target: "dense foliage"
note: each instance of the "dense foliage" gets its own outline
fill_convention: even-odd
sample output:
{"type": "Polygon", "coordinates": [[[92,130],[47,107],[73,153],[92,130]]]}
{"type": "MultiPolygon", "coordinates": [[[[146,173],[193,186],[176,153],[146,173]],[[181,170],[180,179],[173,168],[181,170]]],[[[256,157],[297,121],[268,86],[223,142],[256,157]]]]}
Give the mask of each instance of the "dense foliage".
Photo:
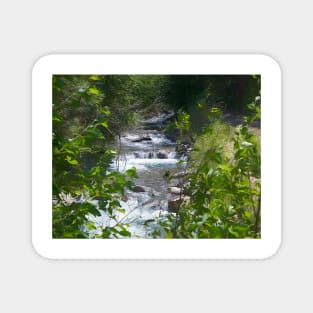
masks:
{"type": "Polygon", "coordinates": [[[109,126],[111,114],[111,108],[105,104],[106,95],[97,88],[99,77],[95,76],[84,77],[62,76],[53,76],[53,211],[53,238],[84,238],[89,236],[89,231],[95,229],[94,223],[90,220],[90,216],[100,216],[102,211],[106,212],[110,221],[101,231],[94,234],[95,237],[107,238],[116,236],[131,236],[124,224],[119,221],[120,213],[124,212],[120,205],[119,200],[124,193],[125,188],[132,185],[131,179],[136,176],[136,170],[132,169],[122,173],[109,169],[116,152],[110,148],[114,138],[113,133],[109,126]]]}
{"type": "MultiPolygon", "coordinates": [[[[181,199],[181,204],[175,216],[168,216],[167,220],[161,221],[161,228],[154,233],[157,238],[161,233],[165,233],[167,238],[257,238],[261,237],[260,220],[261,209],[260,178],[260,145],[258,137],[248,129],[248,124],[240,125],[234,129],[229,125],[223,122],[219,116],[220,110],[215,107],[210,115],[211,122],[196,139],[188,164],[187,183],[181,199]]],[[[254,104],[250,106],[254,113],[247,121],[251,122],[260,116],[259,107],[254,104]]]]}
{"type": "Polygon", "coordinates": [[[116,141],[120,134],[131,126],[135,125],[144,117],[148,117],[161,112],[175,111],[174,118],[165,127],[166,133],[178,142],[178,149],[187,145],[190,149],[184,177],[185,181],[179,207],[175,214],[169,214],[166,219],[155,220],[160,226],[154,233],[155,237],[164,236],[168,238],[241,238],[252,237],[259,238],[261,234],[260,189],[260,138],[248,127],[252,122],[260,119],[260,97],[255,98],[260,92],[260,77],[249,75],[242,76],[172,75],[168,76],[156,75],[90,75],[86,76],[54,75],[52,84],[53,94],[53,234],[53,238],[117,238],[130,237],[129,226],[125,221],[125,211],[121,206],[121,201],[127,188],[131,188],[137,175],[135,168],[122,172],[112,166],[118,151],[116,141]],[[240,112],[248,116],[242,125],[234,127],[224,121],[222,115],[228,112],[240,112]],[[104,215],[105,220],[99,228],[99,221],[104,215]],[[248,114],[247,103],[251,103],[248,107],[252,113],[248,114]]]}

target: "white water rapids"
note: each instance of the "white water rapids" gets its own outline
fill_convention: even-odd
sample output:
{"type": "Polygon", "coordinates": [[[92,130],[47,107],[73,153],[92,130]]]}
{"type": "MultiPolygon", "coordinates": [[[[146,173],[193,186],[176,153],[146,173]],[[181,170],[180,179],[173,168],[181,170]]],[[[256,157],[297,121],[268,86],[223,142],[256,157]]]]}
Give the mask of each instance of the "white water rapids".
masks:
{"type": "MultiPolygon", "coordinates": [[[[136,187],[132,190],[127,190],[124,201],[120,201],[123,209],[127,212],[120,214],[119,218],[129,225],[128,229],[131,233],[131,238],[151,238],[153,230],[158,227],[158,223],[145,223],[146,221],[157,218],[160,220],[169,213],[168,210],[168,186],[167,182],[163,177],[166,171],[171,170],[175,171],[178,167],[178,161],[175,150],[176,144],[170,140],[160,131],[160,127],[166,118],[166,116],[158,116],[144,122],[142,126],[128,131],[121,135],[119,156],[112,165],[113,169],[118,170],[122,172],[136,166],[138,177],[134,182],[136,187]]],[[[103,213],[101,217],[91,217],[97,227],[104,226],[110,224],[107,214],[103,213]]]]}

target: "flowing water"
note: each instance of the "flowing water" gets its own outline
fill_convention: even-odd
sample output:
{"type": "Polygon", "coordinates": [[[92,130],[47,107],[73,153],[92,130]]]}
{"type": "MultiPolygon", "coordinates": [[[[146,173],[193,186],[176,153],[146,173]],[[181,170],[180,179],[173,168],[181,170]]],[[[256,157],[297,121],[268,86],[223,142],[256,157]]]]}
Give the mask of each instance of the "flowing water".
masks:
{"type": "MultiPolygon", "coordinates": [[[[146,223],[156,218],[160,220],[168,214],[168,200],[170,196],[167,191],[168,187],[167,181],[163,177],[168,170],[177,170],[178,166],[178,161],[175,150],[176,144],[167,138],[161,130],[164,123],[164,121],[169,117],[164,115],[147,120],[139,127],[129,130],[121,136],[119,146],[119,158],[114,161],[113,168],[123,171],[136,166],[138,177],[135,181],[135,187],[131,190],[127,190],[124,200],[120,202],[126,213],[120,216],[124,222],[130,224],[128,229],[131,233],[133,238],[151,238],[153,230],[158,227],[157,223],[146,223]]],[[[94,219],[99,225],[107,223],[104,216],[94,219]]]]}

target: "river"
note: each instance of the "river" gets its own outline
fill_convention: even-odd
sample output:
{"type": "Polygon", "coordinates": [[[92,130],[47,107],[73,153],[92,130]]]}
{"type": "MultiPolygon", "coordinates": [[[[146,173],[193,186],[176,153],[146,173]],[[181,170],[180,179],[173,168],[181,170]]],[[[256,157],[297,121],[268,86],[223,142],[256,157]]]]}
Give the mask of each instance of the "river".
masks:
{"type": "MultiPolygon", "coordinates": [[[[144,121],[140,126],[129,130],[121,135],[119,145],[119,156],[111,167],[116,170],[123,171],[136,166],[138,177],[134,180],[135,187],[131,190],[127,190],[121,205],[125,211],[125,215],[120,215],[124,223],[129,224],[128,230],[131,232],[131,238],[152,238],[154,230],[159,227],[158,223],[150,222],[153,219],[162,220],[166,215],[170,214],[168,210],[168,200],[173,196],[168,193],[168,183],[163,175],[168,171],[175,172],[179,170],[178,159],[176,156],[176,143],[167,138],[162,131],[165,121],[170,117],[167,115],[160,115],[144,121]]],[[[97,225],[102,225],[107,223],[105,215],[94,219],[97,225]]]]}

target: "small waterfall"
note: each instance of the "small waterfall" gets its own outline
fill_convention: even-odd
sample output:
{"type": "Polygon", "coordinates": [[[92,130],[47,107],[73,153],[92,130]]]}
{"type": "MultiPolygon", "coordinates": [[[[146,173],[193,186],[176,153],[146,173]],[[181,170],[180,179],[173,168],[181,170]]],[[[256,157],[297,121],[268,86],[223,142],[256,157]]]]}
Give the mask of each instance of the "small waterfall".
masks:
{"type": "Polygon", "coordinates": [[[137,151],[133,153],[134,158],[137,159],[175,159],[176,153],[175,151],[171,151],[169,152],[159,150],[161,151],[137,151]]]}
{"type": "Polygon", "coordinates": [[[131,130],[121,136],[120,145],[120,153],[118,158],[111,167],[123,171],[136,166],[138,177],[134,182],[137,187],[132,190],[127,190],[125,197],[125,201],[121,202],[122,207],[125,209],[127,216],[126,222],[130,225],[129,229],[132,234],[132,238],[140,237],[141,238],[151,238],[154,225],[147,226],[146,221],[157,217],[159,218],[168,214],[168,184],[163,175],[170,169],[176,170],[178,161],[176,157],[176,144],[167,138],[161,130],[165,118],[154,118],[150,119],[144,123],[143,127],[131,130]],[[159,128],[155,126],[162,126],[159,128]]]}

